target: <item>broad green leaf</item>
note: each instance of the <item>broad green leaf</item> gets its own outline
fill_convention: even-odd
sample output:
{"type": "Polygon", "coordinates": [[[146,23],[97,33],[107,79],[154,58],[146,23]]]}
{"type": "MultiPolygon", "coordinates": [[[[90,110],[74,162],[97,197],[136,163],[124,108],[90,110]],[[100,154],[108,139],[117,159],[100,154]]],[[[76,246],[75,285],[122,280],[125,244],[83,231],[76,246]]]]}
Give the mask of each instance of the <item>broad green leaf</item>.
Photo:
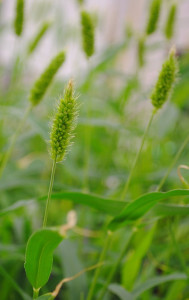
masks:
{"type": "Polygon", "coordinates": [[[127,290],[120,285],[118,284],[112,284],[108,286],[109,291],[110,291],[117,296],[122,300],[134,300],[134,299],[131,293],[127,291],[125,291],[127,290]]]}
{"type": "Polygon", "coordinates": [[[51,293],[47,293],[49,294],[45,294],[37,298],[36,300],[53,300],[54,298],[51,293]]]}
{"type": "MultiPolygon", "coordinates": [[[[110,199],[104,198],[100,196],[91,194],[87,194],[78,192],[61,192],[63,193],[59,193],[53,194],[51,198],[54,199],[68,200],[73,202],[76,203],[86,205],[96,209],[103,212],[114,216],[118,214],[125,206],[126,202],[119,201],[110,199]]],[[[46,199],[46,195],[45,197],[41,198],[42,199],[46,199]]]]}
{"type": "Polygon", "coordinates": [[[44,228],[46,229],[41,229],[37,231],[29,238],[26,249],[25,268],[26,273],[27,277],[31,284],[32,284],[33,288],[38,289],[45,285],[49,278],[51,272],[53,260],[53,252],[63,239],[63,237],[60,232],[58,228],[44,228]]]}
{"type": "Polygon", "coordinates": [[[117,216],[110,222],[109,227],[110,230],[114,230],[127,224],[130,224],[143,216],[156,204],[160,201],[165,199],[168,198],[179,196],[185,196],[189,195],[189,190],[171,190],[173,191],[163,192],[154,192],[146,194],[138,198],[126,206],[121,213],[117,216]]]}
{"type": "Polygon", "coordinates": [[[132,294],[134,298],[134,299],[138,299],[138,298],[141,294],[147,290],[152,288],[155,286],[157,286],[166,282],[178,280],[187,280],[187,276],[183,273],[173,273],[173,274],[161,276],[159,276],[152,278],[141,284],[133,290],[132,294]]]}
{"type": "Polygon", "coordinates": [[[140,240],[137,240],[137,248],[136,245],[128,257],[123,267],[122,272],[122,283],[124,287],[130,291],[133,287],[133,285],[135,281],[141,266],[142,262],[143,259],[146,254],[151,243],[154,235],[154,233],[156,226],[153,226],[153,227],[150,231],[146,232],[139,232],[140,237],[139,235],[140,240]]]}

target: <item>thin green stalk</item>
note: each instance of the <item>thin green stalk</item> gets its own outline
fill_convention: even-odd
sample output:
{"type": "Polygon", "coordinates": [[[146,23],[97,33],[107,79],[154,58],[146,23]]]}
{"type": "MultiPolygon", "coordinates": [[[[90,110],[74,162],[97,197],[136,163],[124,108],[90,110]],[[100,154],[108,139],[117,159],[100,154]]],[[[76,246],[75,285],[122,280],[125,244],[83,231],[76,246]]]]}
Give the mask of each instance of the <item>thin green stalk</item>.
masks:
{"type": "Polygon", "coordinates": [[[123,258],[126,252],[126,250],[128,246],[128,244],[132,236],[133,232],[131,231],[127,239],[126,240],[118,258],[112,269],[111,269],[105,284],[104,283],[103,288],[98,298],[98,300],[103,300],[106,293],[107,289],[113,278],[123,258]]]}
{"type": "Polygon", "coordinates": [[[9,147],[7,151],[2,160],[0,167],[0,178],[1,178],[5,169],[9,159],[11,155],[17,139],[19,135],[20,131],[23,127],[28,116],[32,108],[31,104],[26,110],[23,117],[20,121],[16,130],[13,136],[12,137],[9,147]]]}
{"type": "MultiPolygon", "coordinates": [[[[89,294],[88,292],[87,300],[93,300],[93,297],[97,281],[100,274],[101,269],[100,267],[96,269],[93,279],[92,283],[90,287],[89,294]]],[[[98,263],[99,264],[103,262],[107,252],[109,245],[111,235],[109,232],[108,235],[106,238],[103,249],[100,256],[98,263]]]]}
{"type": "Polygon", "coordinates": [[[178,151],[172,161],[166,173],[160,182],[156,190],[156,191],[160,191],[160,190],[164,184],[172,169],[182,153],[184,149],[189,142],[189,135],[188,135],[180,147],[178,151]]]}
{"type": "Polygon", "coordinates": [[[135,159],[131,168],[131,170],[128,178],[126,182],[121,196],[121,200],[124,200],[128,190],[133,174],[139,158],[147,135],[152,122],[155,114],[156,113],[156,109],[155,111],[154,109],[149,120],[148,124],[146,128],[142,139],[141,144],[135,159]]]}
{"type": "Polygon", "coordinates": [[[38,297],[39,293],[39,289],[33,289],[33,299],[39,298],[38,297]]]}
{"type": "MultiPolygon", "coordinates": [[[[91,139],[92,128],[90,126],[85,125],[84,132],[84,144],[85,142],[84,151],[84,159],[85,159],[84,163],[83,186],[83,190],[84,192],[88,192],[89,190],[89,175],[90,157],[91,139]]],[[[90,120],[91,114],[91,101],[87,101],[86,106],[86,120],[90,120]]],[[[89,57],[88,62],[88,72],[87,72],[90,76],[91,68],[91,61],[89,57]]]]}
{"type": "Polygon", "coordinates": [[[184,272],[185,272],[188,278],[188,282],[189,280],[189,271],[186,264],[181,252],[179,246],[175,237],[175,234],[173,230],[171,221],[169,221],[169,228],[171,239],[172,239],[173,247],[176,253],[182,267],[184,272]]]}
{"type": "Polygon", "coordinates": [[[87,127],[86,125],[85,132],[85,156],[84,154],[85,159],[84,172],[84,177],[83,188],[84,192],[88,191],[89,189],[89,168],[90,156],[90,152],[91,136],[91,131],[92,129],[87,127]]]}
{"type": "Polygon", "coordinates": [[[43,228],[46,227],[47,223],[48,214],[50,201],[51,197],[52,191],[54,180],[55,173],[56,167],[56,159],[54,160],[53,161],[51,173],[50,183],[49,185],[48,196],[47,198],[45,212],[43,222],[43,228]]]}

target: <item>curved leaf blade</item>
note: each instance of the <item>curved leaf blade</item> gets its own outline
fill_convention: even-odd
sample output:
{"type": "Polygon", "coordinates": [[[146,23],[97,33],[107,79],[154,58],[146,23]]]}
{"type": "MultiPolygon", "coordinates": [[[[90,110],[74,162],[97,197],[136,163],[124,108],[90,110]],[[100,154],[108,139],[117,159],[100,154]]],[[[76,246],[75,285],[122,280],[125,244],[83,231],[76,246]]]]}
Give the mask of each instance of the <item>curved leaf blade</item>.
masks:
{"type": "MultiPolygon", "coordinates": [[[[66,200],[73,201],[71,202],[78,204],[82,204],[91,207],[107,214],[113,215],[114,216],[118,214],[127,204],[127,202],[120,201],[118,200],[114,200],[96,195],[92,194],[87,194],[79,192],[60,192],[62,193],[58,193],[52,194],[51,199],[60,200],[66,200]]],[[[42,199],[46,199],[46,195],[45,197],[40,198],[42,201],[42,199]]]]}
{"type": "Polygon", "coordinates": [[[163,192],[154,192],[146,194],[142,196],[141,196],[134,201],[129,204],[124,208],[122,212],[111,221],[108,226],[110,230],[114,230],[120,227],[122,227],[126,225],[126,224],[130,224],[137,220],[143,216],[156,204],[161,200],[163,200],[169,197],[181,196],[185,196],[189,195],[189,190],[171,190],[173,191],[163,192]]]}
{"type": "Polygon", "coordinates": [[[118,296],[121,300],[134,300],[134,298],[130,292],[129,292],[124,288],[120,285],[118,284],[112,284],[108,286],[109,291],[111,291],[114,295],[118,296]]]}
{"type": "Polygon", "coordinates": [[[183,273],[172,273],[172,274],[161,276],[159,276],[152,278],[141,284],[133,290],[132,294],[134,298],[134,299],[138,299],[138,297],[146,291],[156,286],[160,286],[159,285],[170,281],[181,280],[187,280],[187,275],[183,273]]]}
{"type": "Polygon", "coordinates": [[[49,278],[51,272],[53,260],[53,252],[63,239],[63,237],[60,232],[57,228],[44,228],[46,229],[41,229],[37,231],[29,238],[26,249],[25,265],[25,269],[27,277],[30,282],[35,289],[39,289],[46,284],[49,278]]]}

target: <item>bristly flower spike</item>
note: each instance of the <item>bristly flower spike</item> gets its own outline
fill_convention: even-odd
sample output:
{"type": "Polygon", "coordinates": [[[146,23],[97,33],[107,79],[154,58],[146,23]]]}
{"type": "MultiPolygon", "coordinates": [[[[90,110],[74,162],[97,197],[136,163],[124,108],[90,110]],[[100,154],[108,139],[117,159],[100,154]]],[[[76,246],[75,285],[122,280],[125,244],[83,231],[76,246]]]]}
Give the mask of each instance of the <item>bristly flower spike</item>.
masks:
{"type": "Polygon", "coordinates": [[[14,22],[14,30],[16,34],[16,35],[20,36],[21,35],[23,30],[24,16],[24,0],[17,0],[16,3],[15,17],[14,22]]]}
{"type": "Polygon", "coordinates": [[[157,26],[160,14],[161,4],[162,0],[152,0],[151,7],[150,5],[149,17],[146,29],[146,34],[149,35],[150,35],[156,31],[157,26]]]}
{"type": "Polygon", "coordinates": [[[157,109],[161,108],[164,103],[165,103],[170,95],[176,79],[177,70],[178,70],[177,64],[177,60],[175,54],[176,51],[174,47],[171,50],[168,58],[164,63],[161,70],[156,84],[153,90],[151,95],[151,99],[153,106],[157,109]]]}
{"type": "Polygon", "coordinates": [[[44,95],[46,91],[53,79],[53,78],[65,60],[65,52],[61,52],[55,57],[54,57],[48,66],[45,70],[37,80],[34,84],[33,87],[30,92],[29,99],[31,102],[33,106],[37,105],[40,101],[44,95]]]}
{"type": "Polygon", "coordinates": [[[88,12],[84,11],[82,11],[81,14],[81,19],[82,33],[82,37],[83,49],[87,57],[91,57],[94,53],[95,43],[94,24],[91,16],[88,12]]]}
{"type": "Polygon", "coordinates": [[[167,39],[171,39],[173,37],[175,24],[177,9],[177,4],[175,3],[173,3],[170,8],[167,19],[165,27],[165,35],[167,39]]]}
{"type": "Polygon", "coordinates": [[[50,151],[51,157],[54,161],[59,162],[63,160],[70,144],[72,137],[73,129],[75,128],[78,111],[78,105],[76,100],[77,98],[74,93],[73,89],[73,85],[72,81],[70,81],[65,89],[63,98],[60,99],[54,119],[52,123],[52,126],[50,136],[50,143],[51,147],[50,151]]]}

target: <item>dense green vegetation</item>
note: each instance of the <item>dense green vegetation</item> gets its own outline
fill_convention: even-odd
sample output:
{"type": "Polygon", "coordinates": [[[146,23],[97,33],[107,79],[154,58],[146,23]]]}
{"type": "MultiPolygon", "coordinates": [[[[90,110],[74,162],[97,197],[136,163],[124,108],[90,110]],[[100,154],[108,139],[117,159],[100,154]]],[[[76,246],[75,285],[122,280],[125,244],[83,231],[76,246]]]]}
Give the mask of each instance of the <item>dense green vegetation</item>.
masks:
{"type": "MultiPolygon", "coordinates": [[[[0,240],[0,300],[34,299],[93,300],[160,300],[189,300],[189,241],[188,237],[189,219],[189,186],[188,165],[189,135],[188,126],[189,104],[189,53],[177,45],[175,37],[178,21],[179,5],[174,0],[166,1],[153,0],[145,2],[149,12],[141,33],[136,32],[126,20],[124,38],[120,43],[108,44],[101,50],[97,47],[96,37],[102,25],[98,11],[89,11],[86,1],[71,0],[77,11],[78,23],[66,24],[66,11],[59,11],[58,3],[46,0],[36,1],[29,5],[27,0],[15,0],[12,24],[3,18],[0,22],[0,42],[9,34],[15,35],[15,46],[11,53],[11,59],[5,60],[0,56],[0,240]],[[41,57],[46,48],[44,44],[54,33],[54,50],[48,52],[48,62],[41,67],[41,57]],[[71,54],[74,61],[82,58],[85,64],[77,64],[71,75],[64,72],[71,54]],[[129,68],[124,62],[124,57],[130,55],[133,50],[135,54],[133,67],[129,68]],[[146,85],[145,78],[155,68],[154,82],[146,85]],[[35,34],[30,34],[28,27],[29,22],[37,22],[35,34]],[[70,43],[77,44],[78,53],[68,52],[70,43]],[[161,61],[156,65],[157,53],[162,53],[161,61]],[[38,68],[34,70],[33,65],[38,61],[38,68]],[[53,13],[53,21],[47,18],[53,13]]],[[[7,2],[3,0],[0,4],[0,15],[4,14],[7,2]]]]}

